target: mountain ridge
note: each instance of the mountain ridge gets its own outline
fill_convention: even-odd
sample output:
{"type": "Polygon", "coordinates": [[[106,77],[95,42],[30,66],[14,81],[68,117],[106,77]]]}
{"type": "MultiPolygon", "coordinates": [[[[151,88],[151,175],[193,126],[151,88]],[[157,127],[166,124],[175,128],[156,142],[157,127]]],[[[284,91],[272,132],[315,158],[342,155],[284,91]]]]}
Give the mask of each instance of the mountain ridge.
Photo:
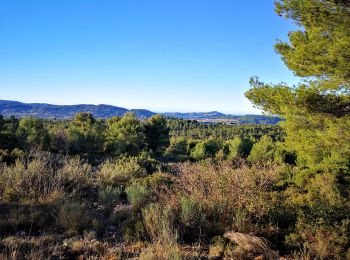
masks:
{"type": "Polygon", "coordinates": [[[132,112],[139,118],[145,119],[157,114],[161,114],[167,117],[174,118],[180,118],[190,120],[201,120],[208,123],[211,120],[232,120],[242,124],[249,123],[261,123],[274,124],[280,121],[280,118],[276,117],[261,115],[239,115],[225,114],[217,111],[203,112],[190,112],[186,113],[174,112],[157,113],[146,109],[129,109],[122,107],[105,104],[97,104],[99,105],[89,104],[63,105],[59,105],[44,103],[26,103],[18,101],[6,100],[0,100],[0,114],[4,116],[10,116],[21,117],[30,116],[50,119],[68,119],[73,117],[76,113],[83,112],[90,112],[97,118],[105,119],[114,116],[121,116],[128,112],[132,112]]]}

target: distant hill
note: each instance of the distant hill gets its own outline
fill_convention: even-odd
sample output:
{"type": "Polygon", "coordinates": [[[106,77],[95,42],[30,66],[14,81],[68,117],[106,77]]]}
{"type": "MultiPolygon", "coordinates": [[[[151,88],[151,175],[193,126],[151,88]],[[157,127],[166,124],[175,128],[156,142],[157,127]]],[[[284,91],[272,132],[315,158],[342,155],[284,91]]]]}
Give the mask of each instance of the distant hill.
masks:
{"type": "MultiPolygon", "coordinates": [[[[84,104],[74,105],[56,105],[41,103],[24,103],[16,101],[0,100],[0,114],[6,116],[11,116],[20,117],[31,116],[40,118],[63,119],[68,119],[73,117],[76,113],[83,112],[88,112],[93,113],[94,117],[103,119],[112,117],[113,116],[121,116],[128,112],[133,112],[138,118],[148,118],[158,113],[156,113],[149,110],[141,109],[126,109],[126,108],[103,104],[99,105],[84,104]]],[[[190,120],[197,120],[201,122],[210,123],[225,122],[225,120],[239,124],[274,124],[282,120],[280,119],[282,118],[262,115],[233,115],[225,114],[215,111],[210,112],[182,113],[175,112],[171,113],[161,113],[165,116],[173,118],[180,118],[190,120]]]]}
{"type": "Polygon", "coordinates": [[[190,119],[211,119],[224,118],[228,116],[228,115],[215,111],[211,111],[213,112],[199,112],[185,113],[173,112],[163,113],[165,116],[177,118],[190,119]]]}
{"type": "Polygon", "coordinates": [[[30,116],[42,118],[48,118],[65,119],[72,118],[76,113],[83,112],[89,112],[93,114],[96,118],[108,118],[114,116],[121,116],[130,111],[135,113],[138,117],[142,117],[147,118],[155,114],[151,111],[138,109],[136,110],[129,110],[125,108],[108,105],[100,104],[102,105],[91,105],[87,104],[71,105],[56,105],[41,103],[25,103],[14,101],[0,100],[0,114],[6,116],[10,116],[12,115],[18,117],[30,116]]]}

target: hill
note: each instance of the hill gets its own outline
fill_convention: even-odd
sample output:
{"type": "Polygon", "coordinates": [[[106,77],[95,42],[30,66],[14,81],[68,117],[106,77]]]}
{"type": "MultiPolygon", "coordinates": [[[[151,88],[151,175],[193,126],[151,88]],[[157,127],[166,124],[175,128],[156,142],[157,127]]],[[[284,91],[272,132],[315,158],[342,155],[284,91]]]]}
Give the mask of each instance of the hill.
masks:
{"type": "MultiPolygon", "coordinates": [[[[97,105],[88,104],[68,105],[57,105],[42,103],[24,103],[16,101],[4,100],[0,100],[0,114],[4,116],[9,116],[22,117],[29,116],[41,118],[62,119],[68,119],[73,117],[76,113],[83,112],[88,112],[93,113],[94,117],[103,119],[115,116],[121,116],[128,112],[132,112],[139,118],[148,118],[158,113],[156,113],[145,109],[128,109],[121,107],[103,104],[97,105]]],[[[173,118],[180,118],[188,120],[197,120],[203,123],[216,123],[239,124],[275,124],[281,120],[282,118],[262,115],[235,115],[225,114],[215,111],[210,112],[182,113],[177,112],[165,113],[161,113],[165,116],[173,118]]]]}

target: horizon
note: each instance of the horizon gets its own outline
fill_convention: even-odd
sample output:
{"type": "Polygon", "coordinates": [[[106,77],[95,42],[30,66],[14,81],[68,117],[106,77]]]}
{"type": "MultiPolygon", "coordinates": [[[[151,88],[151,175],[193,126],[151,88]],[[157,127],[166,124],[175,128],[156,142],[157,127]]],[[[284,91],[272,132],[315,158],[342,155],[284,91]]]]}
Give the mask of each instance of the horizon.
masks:
{"type": "MultiPolygon", "coordinates": [[[[110,106],[127,109],[128,110],[147,110],[154,113],[164,114],[169,113],[178,113],[182,114],[197,113],[211,113],[215,112],[220,113],[227,115],[237,116],[254,115],[265,115],[267,114],[259,113],[260,112],[254,113],[249,113],[237,114],[227,113],[223,111],[214,110],[206,111],[182,111],[184,112],[178,111],[158,111],[150,110],[146,108],[132,108],[115,105],[107,104],[96,104],[86,103],[66,104],[57,104],[41,102],[25,102],[17,100],[10,100],[0,99],[0,103],[1,101],[12,102],[18,102],[23,104],[42,105],[64,106],[77,106],[82,105],[103,106],[110,106]]],[[[275,115],[266,115],[268,116],[273,116],[275,115]]]]}
{"type": "Polygon", "coordinates": [[[151,1],[119,2],[108,0],[96,2],[91,0],[63,1],[58,2],[39,0],[28,2],[21,0],[4,1],[0,10],[0,78],[1,99],[12,100],[28,103],[45,103],[61,105],[86,104],[107,104],[134,109],[144,109],[160,112],[192,112],[215,111],[231,114],[262,114],[243,95],[249,88],[249,77],[259,75],[263,81],[279,83],[283,81],[290,85],[296,85],[299,80],[285,66],[272,47],[277,39],[286,40],[288,32],[296,26],[274,14],[274,1],[263,2],[256,0],[251,4],[239,3],[231,3],[221,0],[213,2],[196,0],[190,3],[183,0],[174,2],[151,1]]]}

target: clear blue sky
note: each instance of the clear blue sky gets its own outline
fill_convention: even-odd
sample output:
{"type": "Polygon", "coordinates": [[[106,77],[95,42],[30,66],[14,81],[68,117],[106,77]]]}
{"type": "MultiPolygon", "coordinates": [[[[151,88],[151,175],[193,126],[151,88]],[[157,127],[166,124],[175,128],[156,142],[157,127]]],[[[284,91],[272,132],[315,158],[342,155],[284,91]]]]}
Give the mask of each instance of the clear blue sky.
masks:
{"type": "Polygon", "coordinates": [[[0,0],[0,99],[61,104],[89,103],[94,104],[109,104],[131,108],[144,108],[159,112],[170,111],[211,111],[215,110],[237,114],[257,112],[243,94],[249,87],[249,77],[256,75],[266,82],[283,82],[294,84],[298,81],[285,66],[273,49],[273,45],[276,39],[286,39],[288,31],[292,30],[293,26],[290,21],[286,21],[275,14],[273,0],[235,1],[231,0],[22,0],[0,0]]]}

